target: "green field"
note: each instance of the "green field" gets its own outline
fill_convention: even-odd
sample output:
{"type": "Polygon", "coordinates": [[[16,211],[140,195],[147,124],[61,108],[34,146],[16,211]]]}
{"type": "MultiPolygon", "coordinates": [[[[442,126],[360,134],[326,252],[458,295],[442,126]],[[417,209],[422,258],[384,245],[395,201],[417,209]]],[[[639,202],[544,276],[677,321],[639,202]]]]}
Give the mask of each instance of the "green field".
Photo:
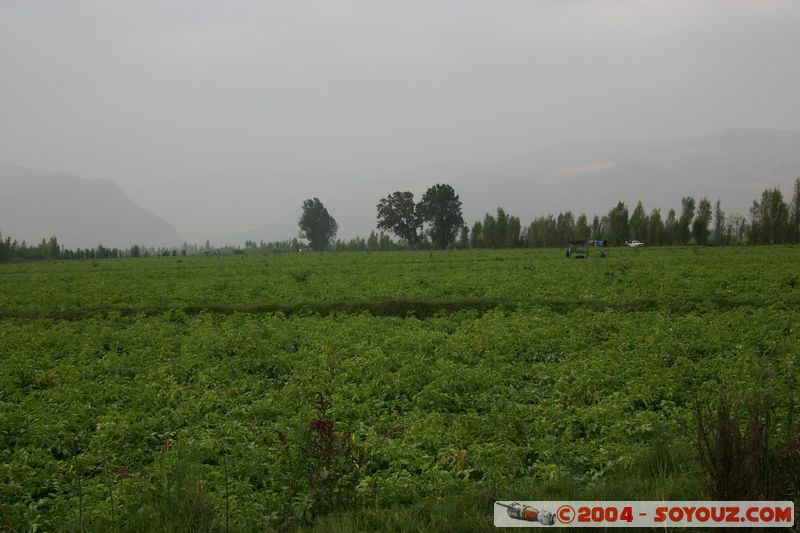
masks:
{"type": "Polygon", "coordinates": [[[0,527],[15,531],[248,530],[311,528],[323,530],[490,530],[494,499],[707,499],[709,495],[697,455],[694,405],[713,405],[722,389],[738,399],[765,392],[778,404],[776,419],[785,420],[787,400],[800,376],[800,247],[613,249],[608,257],[568,261],[559,250],[339,253],[212,257],[174,257],[0,265],[0,527]]]}

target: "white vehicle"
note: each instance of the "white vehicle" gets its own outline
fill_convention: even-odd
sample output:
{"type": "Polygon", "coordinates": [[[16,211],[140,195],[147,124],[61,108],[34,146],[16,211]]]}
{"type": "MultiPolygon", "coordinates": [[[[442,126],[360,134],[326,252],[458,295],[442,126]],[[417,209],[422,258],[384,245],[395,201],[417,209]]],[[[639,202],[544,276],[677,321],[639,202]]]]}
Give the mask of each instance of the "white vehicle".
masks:
{"type": "Polygon", "coordinates": [[[639,247],[644,246],[646,245],[642,242],[637,240],[631,240],[633,241],[629,241],[625,244],[629,247],[639,247]]]}

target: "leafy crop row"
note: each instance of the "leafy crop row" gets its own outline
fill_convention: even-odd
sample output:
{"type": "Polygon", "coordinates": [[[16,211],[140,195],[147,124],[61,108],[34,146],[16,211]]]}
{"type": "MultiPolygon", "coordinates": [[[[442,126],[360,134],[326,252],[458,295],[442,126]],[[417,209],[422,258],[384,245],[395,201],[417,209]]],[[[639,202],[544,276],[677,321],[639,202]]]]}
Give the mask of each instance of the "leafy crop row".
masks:
{"type": "MultiPolygon", "coordinates": [[[[155,315],[89,317],[74,321],[5,318],[0,325],[0,524],[13,529],[96,530],[220,529],[251,530],[308,523],[326,512],[347,507],[413,505],[433,497],[518,482],[600,484],[622,471],[637,469],[670,478],[701,479],[693,447],[693,402],[715,397],[721,383],[738,392],[767,387],[778,397],[787,395],[797,377],[799,334],[796,312],[785,307],[751,306],[682,313],[653,310],[631,313],[579,308],[558,311],[537,307],[458,312],[421,319],[359,313],[317,315],[186,313],[176,310],[155,315]]],[[[483,282],[469,267],[440,260],[459,278],[475,274],[475,287],[483,282]]],[[[399,263],[414,257],[427,266],[427,254],[397,255],[399,263]]],[[[623,261],[600,265],[601,272],[618,272],[623,261]]],[[[579,262],[570,262],[561,279],[567,284],[579,262]]],[[[309,277],[313,279],[327,268],[323,262],[309,277]]],[[[350,259],[345,255],[336,265],[343,270],[350,259]]],[[[516,261],[516,255],[497,254],[506,261],[516,261]]],[[[774,271],[764,279],[782,279],[774,271]]],[[[373,296],[382,289],[365,287],[373,296]]]]}
{"type": "Polygon", "coordinates": [[[152,258],[0,265],[0,317],[33,312],[69,317],[108,311],[158,313],[166,309],[180,309],[292,311],[296,309],[327,312],[346,303],[356,312],[379,307],[380,302],[500,302],[512,305],[587,305],[599,308],[609,306],[624,309],[640,301],[647,309],[662,301],[673,307],[686,300],[718,302],[728,307],[800,302],[799,247],[715,248],[612,249],[606,259],[595,256],[586,261],[566,260],[558,250],[468,250],[441,252],[334,253],[263,256],[152,258]]]}

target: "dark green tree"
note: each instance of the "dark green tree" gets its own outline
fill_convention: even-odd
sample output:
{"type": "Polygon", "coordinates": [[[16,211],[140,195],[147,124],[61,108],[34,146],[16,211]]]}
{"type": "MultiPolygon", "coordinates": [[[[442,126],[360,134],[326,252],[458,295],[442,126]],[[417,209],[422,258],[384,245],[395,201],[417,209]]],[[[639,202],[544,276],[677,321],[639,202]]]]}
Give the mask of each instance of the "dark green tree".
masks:
{"type": "Polygon", "coordinates": [[[800,243],[800,176],[794,181],[794,189],[793,196],[790,208],[789,235],[791,242],[796,243],[800,243]]]}
{"type": "Polygon", "coordinates": [[[539,220],[537,218],[527,226],[525,230],[524,241],[526,247],[538,247],[542,246],[540,238],[540,233],[537,221],[539,220]]]}
{"type": "Polygon", "coordinates": [[[372,230],[369,236],[366,241],[366,250],[373,251],[378,250],[379,244],[378,235],[372,230]]]}
{"type": "Polygon", "coordinates": [[[664,225],[662,221],[660,209],[653,209],[648,218],[646,243],[650,246],[658,246],[664,244],[664,225]]]}
{"type": "Polygon", "coordinates": [[[677,229],[678,223],[676,217],[676,213],[674,209],[670,209],[668,212],[667,217],[664,223],[664,232],[663,243],[666,245],[674,245],[677,241],[677,229]]]}
{"type": "Polygon", "coordinates": [[[52,236],[46,243],[46,250],[45,254],[47,258],[52,259],[58,259],[60,255],[61,249],[56,237],[52,236]]]}
{"type": "Polygon", "coordinates": [[[573,236],[575,231],[575,219],[573,214],[569,211],[561,213],[557,216],[556,221],[557,240],[556,245],[559,246],[565,246],[573,236]]]}
{"type": "Polygon", "coordinates": [[[736,213],[730,217],[729,216],[728,231],[731,239],[733,240],[738,244],[743,244],[750,232],[749,224],[745,216],[738,213],[736,213]]]}
{"type": "Polygon", "coordinates": [[[559,240],[557,220],[551,213],[545,217],[538,217],[531,222],[526,231],[526,245],[530,247],[551,247],[562,246],[559,240]]]}
{"type": "Polygon", "coordinates": [[[721,208],[721,201],[719,198],[715,204],[714,213],[714,226],[712,238],[713,238],[713,244],[718,246],[728,244],[728,242],[726,231],[726,220],[724,211],[721,208]]]}
{"type": "Polygon", "coordinates": [[[454,241],[458,230],[464,223],[462,215],[461,204],[459,197],[451,186],[446,184],[437,184],[427,190],[418,206],[419,212],[422,218],[429,226],[428,232],[436,248],[445,248],[454,241]]]}
{"type": "Polygon", "coordinates": [[[496,213],[496,222],[494,230],[494,240],[493,238],[494,247],[499,248],[505,247],[506,245],[508,229],[508,216],[502,207],[498,207],[496,213]]]}
{"type": "Polygon", "coordinates": [[[2,235],[0,232],[0,262],[4,262],[10,259],[11,248],[10,243],[10,239],[5,241],[2,239],[2,235]]]}
{"type": "Polygon", "coordinates": [[[590,240],[592,231],[589,226],[587,217],[585,214],[581,214],[578,218],[575,224],[574,232],[573,237],[577,240],[590,240]]]}
{"type": "Polygon", "coordinates": [[[683,197],[681,201],[682,205],[682,211],[675,230],[676,243],[684,245],[689,243],[691,236],[691,224],[694,217],[695,207],[695,200],[691,197],[683,197]]]}
{"type": "Polygon", "coordinates": [[[392,245],[391,239],[389,235],[381,232],[379,238],[379,249],[383,251],[387,251],[391,249],[392,245]]]}
{"type": "Polygon", "coordinates": [[[761,202],[754,201],[751,211],[751,242],[762,244],[783,243],[786,239],[789,222],[789,210],[779,189],[768,189],[763,192],[761,202]]]}
{"type": "Polygon", "coordinates": [[[378,228],[390,231],[406,242],[411,248],[415,248],[419,242],[419,230],[423,224],[415,203],[413,194],[407,191],[403,192],[397,191],[378,201],[377,207],[378,228]]]}
{"type": "Polygon", "coordinates": [[[629,237],[629,221],[628,208],[624,202],[620,202],[607,214],[608,222],[608,238],[611,245],[619,246],[625,243],[629,237]]]}
{"type": "Polygon", "coordinates": [[[496,219],[491,214],[487,213],[484,218],[482,226],[483,230],[483,246],[489,248],[496,248],[496,219]]]}
{"type": "Polygon", "coordinates": [[[338,230],[338,225],[334,218],[330,215],[322,203],[318,198],[314,198],[305,200],[302,205],[302,214],[298,223],[300,230],[299,236],[309,241],[310,248],[316,251],[323,251],[328,248],[332,240],[335,236],[338,230]]]}
{"type": "Polygon", "coordinates": [[[514,248],[520,246],[521,232],[521,222],[518,216],[509,216],[507,225],[505,246],[514,248]]]}
{"type": "Polygon", "coordinates": [[[640,200],[632,213],[629,221],[630,235],[632,239],[644,241],[647,239],[647,222],[648,224],[647,215],[640,200]]]}
{"type": "Polygon", "coordinates": [[[479,248],[483,247],[482,232],[482,224],[480,221],[476,221],[473,226],[470,235],[470,244],[472,248],[479,248]]]}
{"type": "Polygon", "coordinates": [[[695,217],[692,224],[692,233],[695,243],[699,245],[707,245],[709,234],[709,226],[712,220],[712,210],[710,201],[705,197],[700,200],[695,217]]]}

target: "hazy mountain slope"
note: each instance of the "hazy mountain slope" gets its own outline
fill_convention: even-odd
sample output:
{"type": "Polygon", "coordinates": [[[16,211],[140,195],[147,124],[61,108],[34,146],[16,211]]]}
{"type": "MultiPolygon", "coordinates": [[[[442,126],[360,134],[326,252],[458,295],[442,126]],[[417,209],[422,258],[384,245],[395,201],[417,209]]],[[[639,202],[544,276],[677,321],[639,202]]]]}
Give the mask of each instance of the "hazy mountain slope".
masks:
{"type": "MultiPolygon", "coordinates": [[[[419,199],[429,186],[438,182],[451,183],[463,200],[465,219],[469,225],[499,205],[528,223],[535,216],[566,211],[604,214],[620,199],[632,207],[641,199],[647,209],[678,207],[682,196],[721,198],[724,211],[744,213],[766,187],[780,187],[789,200],[794,179],[800,175],[800,132],[739,129],[712,135],[669,140],[566,143],[501,161],[474,163],[457,161],[427,166],[402,175],[400,163],[390,172],[372,171],[333,177],[322,185],[306,183],[304,191],[288,194],[272,182],[252,179],[235,187],[226,183],[194,184],[152,191],[148,201],[180,220],[179,212],[194,214],[183,222],[187,232],[201,212],[209,229],[237,209],[240,227],[257,226],[253,230],[228,236],[209,233],[215,244],[243,244],[245,240],[284,240],[298,236],[299,205],[308,197],[318,196],[339,223],[339,237],[366,236],[375,226],[377,200],[396,190],[411,190],[419,199]]],[[[171,245],[181,242],[174,229],[167,223],[128,199],[114,183],[103,180],[85,180],[63,174],[49,174],[0,164],[0,233],[31,242],[54,234],[69,246],[128,246],[132,244],[171,245]]]]}
{"type": "Polygon", "coordinates": [[[668,208],[678,206],[683,195],[707,196],[713,200],[721,198],[724,210],[744,213],[766,187],[780,187],[788,201],[794,179],[800,175],[800,132],[747,129],[736,129],[713,135],[682,139],[642,142],[573,143],[557,145],[546,149],[500,162],[476,165],[471,169],[460,168],[458,173],[437,172],[428,174],[430,181],[442,180],[452,183],[461,195],[468,218],[472,220],[500,204],[526,221],[535,216],[569,209],[574,212],[605,213],[619,200],[632,204],[641,199],[648,210],[654,207],[668,208]]]}
{"type": "MultiPolygon", "coordinates": [[[[794,179],[800,175],[800,132],[750,129],[735,129],[712,135],[670,140],[566,143],[502,161],[475,163],[456,161],[426,166],[406,176],[389,179],[377,175],[371,180],[342,180],[338,186],[320,190],[316,193],[339,223],[341,238],[368,234],[375,226],[377,200],[394,190],[412,190],[418,199],[430,185],[439,182],[452,184],[462,199],[465,218],[469,225],[501,205],[527,223],[536,216],[568,210],[578,213],[604,214],[620,200],[627,202],[632,210],[638,200],[642,200],[647,210],[657,207],[665,212],[671,207],[679,208],[682,195],[707,196],[713,201],[720,197],[725,212],[747,214],[750,206],[766,187],[780,187],[788,202],[794,179]]],[[[232,242],[244,242],[244,238],[269,240],[286,239],[297,235],[297,214],[289,215],[304,199],[300,198],[280,214],[270,217],[262,227],[228,240],[232,242]]]]}
{"type": "Polygon", "coordinates": [[[220,239],[222,244],[226,243],[241,244],[249,240],[256,242],[265,241],[265,242],[283,240],[290,240],[299,236],[299,229],[298,222],[302,213],[302,208],[298,205],[296,209],[287,208],[287,212],[274,218],[266,225],[239,235],[220,239]]]}
{"type": "Polygon", "coordinates": [[[94,247],[100,244],[111,247],[126,247],[136,244],[151,246],[173,246],[181,242],[176,232],[167,222],[130,200],[115,183],[107,180],[86,180],[67,174],[52,174],[0,163],[0,232],[19,241],[33,242],[54,235],[67,247],[94,247]]]}

